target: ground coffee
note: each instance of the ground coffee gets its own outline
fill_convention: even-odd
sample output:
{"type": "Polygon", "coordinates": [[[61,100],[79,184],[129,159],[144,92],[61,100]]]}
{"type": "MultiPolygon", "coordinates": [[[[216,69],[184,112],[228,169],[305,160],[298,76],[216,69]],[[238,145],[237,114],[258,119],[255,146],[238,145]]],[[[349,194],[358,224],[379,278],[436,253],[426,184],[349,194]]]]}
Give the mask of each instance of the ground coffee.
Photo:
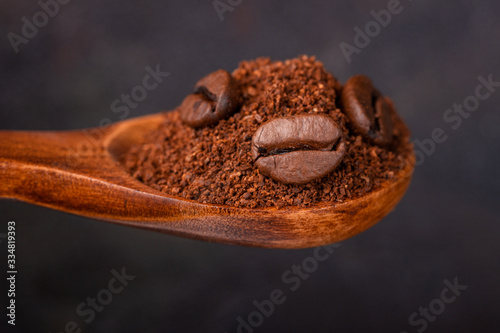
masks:
{"type": "MultiPolygon", "coordinates": [[[[244,207],[298,206],[309,207],[314,204],[340,202],[366,194],[391,181],[406,164],[412,151],[408,130],[393,108],[392,102],[377,91],[368,79],[358,76],[351,78],[344,87],[330,74],[325,71],[322,64],[313,57],[302,56],[296,59],[272,62],[268,57],[242,62],[229,78],[218,70],[213,76],[215,81],[230,82],[225,89],[216,88],[221,93],[214,94],[198,82],[194,94],[188,96],[181,107],[164,115],[165,121],[157,130],[151,133],[143,145],[132,147],[126,158],[125,166],[136,179],[166,194],[205,203],[244,207]],[[335,125],[327,125],[335,133],[325,142],[302,143],[292,140],[294,147],[266,152],[266,145],[253,136],[265,124],[269,127],[287,127],[297,123],[296,116],[315,115],[330,116],[335,125]],[[320,169],[315,175],[320,178],[309,181],[306,173],[305,184],[287,184],[269,177],[255,158],[257,144],[263,145],[258,152],[275,155],[286,160],[281,154],[287,154],[300,161],[314,161],[313,153],[331,156],[332,162],[311,163],[320,169]],[[231,101],[229,107],[219,108],[217,102],[225,98],[231,101]],[[208,110],[217,111],[217,119],[207,117],[207,105],[212,105],[208,110]],[[276,125],[269,125],[269,121],[287,116],[276,125]],[[235,93],[236,88],[240,99],[235,104],[235,93]],[[206,118],[201,123],[199,114],[206,118]],[[331,149],[336,150],[334,154],[328,154],[331,149]],[[202,110],[193,115],[192,110],[202,110]],[[316,165],[326,163],[325,167],[316,165]]],[[[314,122],[307,116],[301,118],[299,122],[314,122]]],[[[312,137],[314,131],[310,130],[302,137],[312,137]]]]}

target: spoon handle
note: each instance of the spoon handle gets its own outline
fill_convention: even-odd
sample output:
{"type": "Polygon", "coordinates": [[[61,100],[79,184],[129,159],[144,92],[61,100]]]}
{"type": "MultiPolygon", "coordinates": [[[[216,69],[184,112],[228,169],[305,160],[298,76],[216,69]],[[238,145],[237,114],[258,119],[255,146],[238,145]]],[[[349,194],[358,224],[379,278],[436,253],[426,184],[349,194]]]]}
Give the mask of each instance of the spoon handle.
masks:
{"type": "Polygon", "coordinates": [[[87,134],[86,129],[82,131],[48,132],[0,131],[0,198],[10,198],[95,218],[126,217],[134,212],[127,205],[127,198],[133,195],[134,189],[141,185],[129,176],[110,155],[105,148],[107,131],[103,133],[101,140],[92,142],[87,134]]]}
{"type": "MultiPolygon", "coordinates": [[[[187,219],[197,214],[192,208],[193,204],[179,205],[178,200],[161,196],[154,190],[132,178],[116,159],[111,156],[110,150],[116,153],[123,149],[109,144],[112,138],[127,128],[126,124],[117,124],[104,129],[94,129],[78,131],[50,132],[0,131],[0,198],[15,199],[83,216],[151,229],[175,229],[173,222],[182,218],[187,219]],[[88,135],[94,130],[101,130],[101,137],[93,136],[97,140],[92,141],[88,135]]],[[[122,141],[133,136],[125,131],[122,141]]]]}
{"type": "Polygon", "coordinates": [[[26,164],[51,167],[52,166],[67,166],[76,160],[78,153],[82,156],[90,156],[85,139],[79,131],[55,132],[21,131],[0,131],[0,160],[4,162],[8,161],[26,164]],[[77,151],[76,146],[80,146],[77,151]]]}
{"type": "Polygon", "coordinates": [[[0,197],[9,198],[14,198],[34,203],[43,203],[50,197],[54,199],[57,193],[64,189],[68,190],[67,185],[78,176],[89,176],[99,170],[98,161],[106,157],[102,153],[102,145],[97,144],[91,145],[82,131],[50,132],[6,131],[0,131],[0,197]]]}

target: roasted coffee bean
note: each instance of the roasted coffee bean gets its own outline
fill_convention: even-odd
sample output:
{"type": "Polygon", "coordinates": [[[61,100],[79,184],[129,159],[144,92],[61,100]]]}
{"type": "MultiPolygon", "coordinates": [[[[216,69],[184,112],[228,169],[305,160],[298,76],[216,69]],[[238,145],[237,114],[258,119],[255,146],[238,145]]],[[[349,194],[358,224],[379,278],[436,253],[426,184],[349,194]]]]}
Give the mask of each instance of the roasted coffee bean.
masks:
{"type": "Polygon", "coordinates": [[[330,116],[319,114],[306,114],[290,117],[276,118],[260,126],[253,135],[251,152],[254,160],[261,173],[285,184],[304,184],[325,176],[334,170],[342,160],[346,152],[346,146],[341,129],[330,116]]]}
{"type": "Polygon", "coordinates": [[[361,75],[357,75],[350,78],[346,83],[342,91],[341,98],[345,112],[358,132],[368,138],[373,142],[380,145],[386,145],[392,142],[393,136],[393,126],[392,115],[394,111],[387,102],[385,97],[375,88],[369,78],[361,75]]]}
{"type": "Polygon", "coordinates": [[[186,124],[194,128],[200,128],[217,124],[220,120],[228,117],[236,111],[240,103],[240,96],[237,84],[231,74],[224,70],[218,70],[201,79],[196,85],[194,93],[186,97],[179,108],[182,121],[186,124]]]}

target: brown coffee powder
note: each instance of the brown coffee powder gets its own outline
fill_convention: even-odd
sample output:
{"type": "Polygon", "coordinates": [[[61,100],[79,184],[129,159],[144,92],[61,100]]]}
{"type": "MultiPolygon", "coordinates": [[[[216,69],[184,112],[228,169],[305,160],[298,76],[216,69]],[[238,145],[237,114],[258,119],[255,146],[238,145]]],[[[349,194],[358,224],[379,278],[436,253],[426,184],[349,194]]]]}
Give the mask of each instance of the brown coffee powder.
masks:
{"type": "Polygon", "coordinates": [[[313,57],[302,56],[291,60],[273,62],[267,58],[260,58],[253,61],[243,61],[232,74],[239,86],[242,95],[241,108],[231,116],[212,126],[196,129],[187,126],[181,121],[178,110],[166,113],[164,122],[158,129],[150,134],[145,144],[133,147],[127,154],[125,166],[136,179],[166,194],[205,203],[244,207],[298,206],[309,207],[314,204],[338,202],[361,196],[382,186],[396,176],[399,170],[405,167],[412,149],[407,128],[398,116],[394,115],[394,142],[388,147],[376,145],[357,133],[341,108],[340,97],[342,86],[333,76],[325,71],[322,64],[313,57]],[[285,185],[260,174],[251,156],[252,136],[261,125],[274,118],[313,113],[326,114],[332,117],[342,129],[347,145],[347,153],[338,167],[327,176],[303,185],[285,185]]]}

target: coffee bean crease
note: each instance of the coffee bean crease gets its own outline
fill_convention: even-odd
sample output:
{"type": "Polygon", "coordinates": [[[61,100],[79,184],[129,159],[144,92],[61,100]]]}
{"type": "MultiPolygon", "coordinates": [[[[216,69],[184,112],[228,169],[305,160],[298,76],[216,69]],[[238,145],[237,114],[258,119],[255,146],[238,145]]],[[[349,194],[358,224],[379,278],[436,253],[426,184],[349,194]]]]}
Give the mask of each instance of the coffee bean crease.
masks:
{"type": "Polygon", "coordinates": [[[182,122],[193,128],[200,128],[217,124],[220,120],[225,119],[232,115],[238,108],[240,104],[240,94],[238,86],[231,74],[224,70],[218,70],[199,80],[195,86],[194,93],[187,96],[184,100],[179,108],[182,122]]]}
{"type": "Polygon", "coordinates": [[[391,107],[384,96],[374,87],[371,81],[368,77],[361,75],[357,75],[350,78],[346,83],[342,90],[341,99],[344,110],[351,122],[355,130],[373,142],[380,145],[387,145],[391,143],[393,138],[393,124],[392,115],[395,111],[391,107]]]}
{"type": "Polygon", "coordinates": [[[346,151],[346,145],[340,128],[331,117],[321,114],[306,114],[290,117],[276,118],[259,127],[253,136],[251,152],[254,160],[261,173],[285,184],[304,184],[323,177],[333,171],[341,163],[346,151]]]}

